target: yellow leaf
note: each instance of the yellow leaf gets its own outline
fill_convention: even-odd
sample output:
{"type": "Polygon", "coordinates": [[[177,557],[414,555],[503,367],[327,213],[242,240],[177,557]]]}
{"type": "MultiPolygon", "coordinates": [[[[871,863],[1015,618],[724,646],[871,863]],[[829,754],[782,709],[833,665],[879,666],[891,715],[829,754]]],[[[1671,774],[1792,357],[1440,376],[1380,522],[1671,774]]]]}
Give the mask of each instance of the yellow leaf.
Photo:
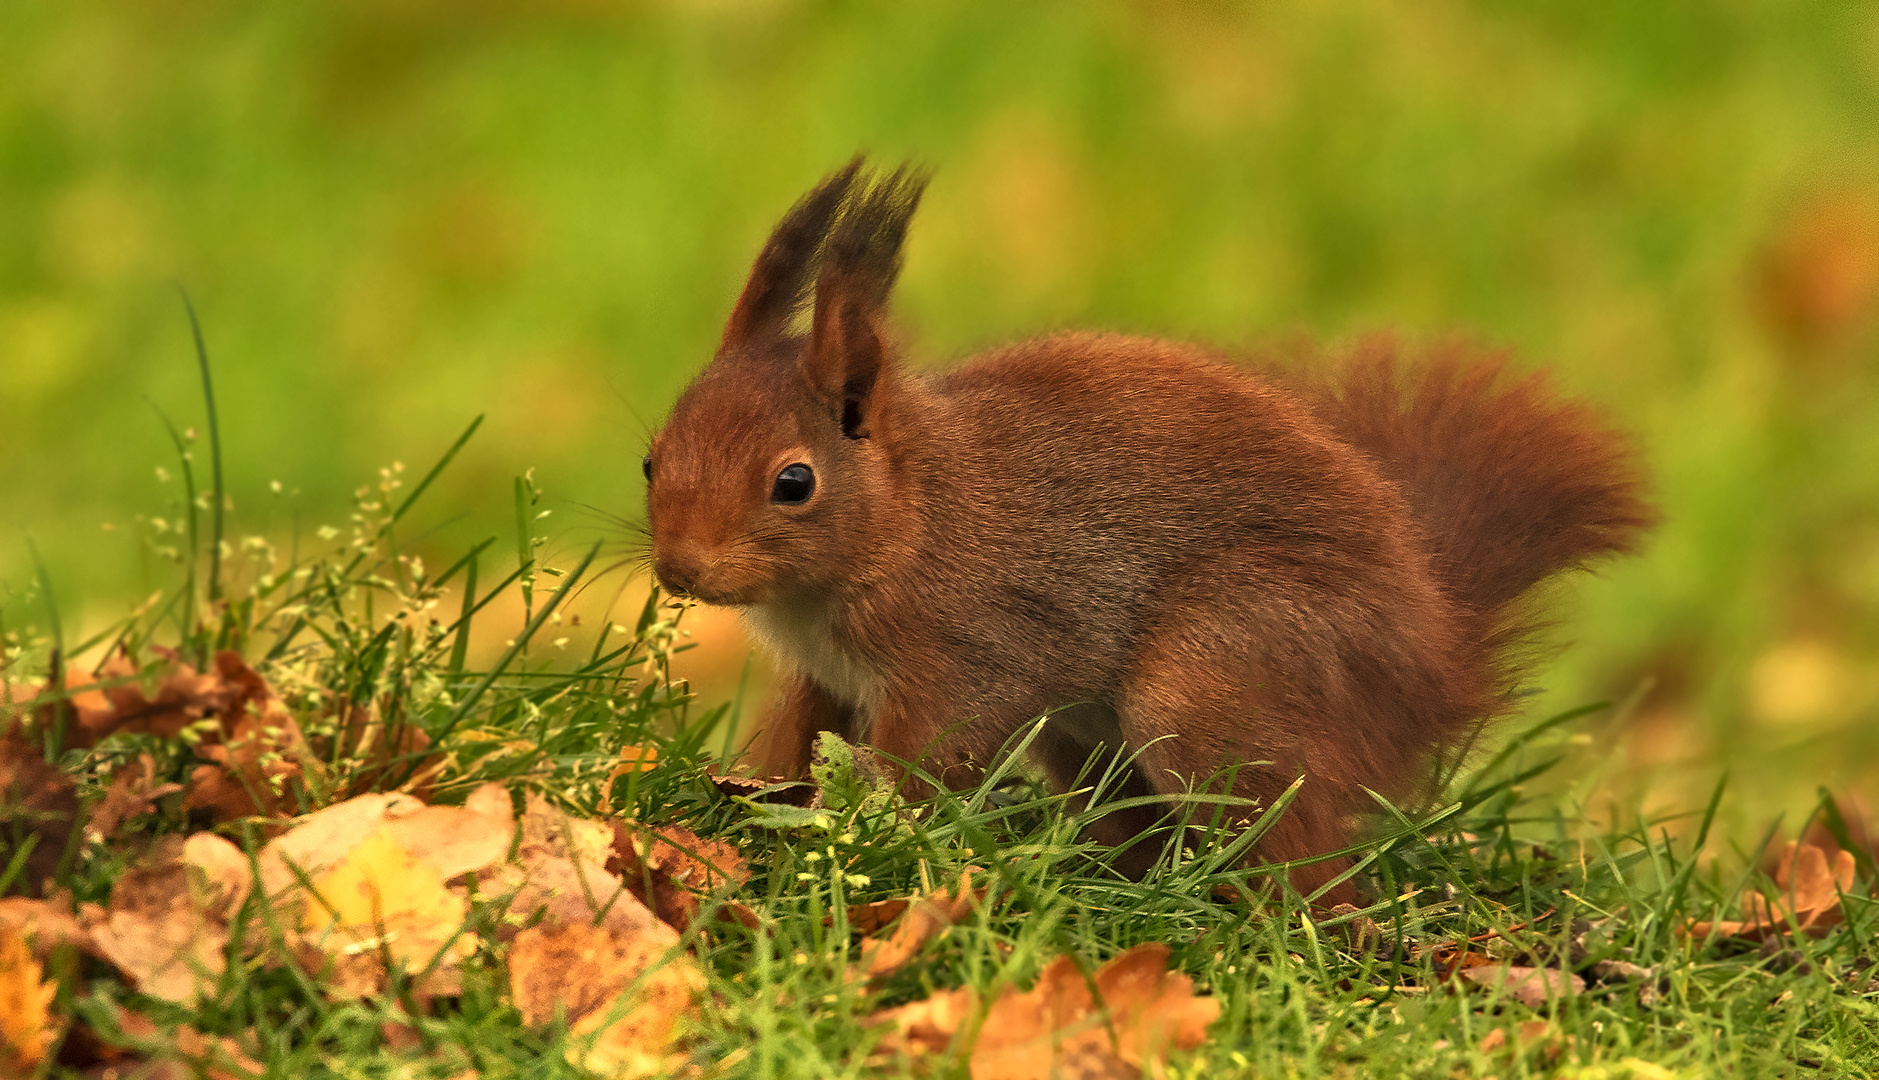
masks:
{"type": "Polygon", "coordinates": [[[395,842],[382,827],[358,844],[341,864],[314,880],[314,887],[327,905],[309,905],[303,916],[303,929],[314,930],[335,926],[373,926],[390,916],[408,914],[450,922],[453,926],[461,922],[468,909],[465,901],[444,889],[441,871],[428,861],[416,857],[395,842]]]}
{"type": "Polygon", "coordinates": [[[384,827],[373,831],[337,866],[313,879],[314,888],[322,902],[309,903],[302,911],[302,927],[310,943],[319,935],[318,947],[339,962],[338,987],[353,992],[369,992],[383,976],[372,956],[382,949],[413,971],[423,970],[448,942],[445,960],[465,958],[475,950],[475,940],[468,934],[454,937],[468,915],[468,900],[446,889],[440,868],[401,847],[384,827]]]}
{"type": "Polygon", "coordinates": [[[38,1064],[53,1039],[53,1027],[49,1007],[56,992],[56,984],[42,981],[42,968],[31,954],[21,933],[12,924],[0,924],[0,1065],[6,1066],[0,1072],[29,1071],[38,1064]]]}

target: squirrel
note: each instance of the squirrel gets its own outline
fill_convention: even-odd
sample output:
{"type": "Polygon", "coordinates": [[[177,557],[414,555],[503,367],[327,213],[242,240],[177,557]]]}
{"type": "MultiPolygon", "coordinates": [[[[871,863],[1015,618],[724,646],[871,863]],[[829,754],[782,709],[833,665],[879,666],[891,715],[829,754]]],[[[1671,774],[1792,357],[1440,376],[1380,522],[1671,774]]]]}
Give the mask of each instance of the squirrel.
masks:
{"type": "MultiPolygon", "coordinates": [[[[1409,363],[1376,342],[1316,376],[1257,375],[1206,346],[1106,333],[1066,332],[995,348],[936,375],[906,370],[885,315],[906,234],[928,176],[905,165],[883,176],[857,158],[806,194],[772,231],[733,309],[714,358],[680,396],[645,457],[652,570],[668,593],[738,609],[789,676],[753,753],[763,774],[802,776],[820,731],[868,745],[953,787],[973,783],[1019,730],[1048,715],[1030,749],[1057,791],[1088,787],[1092,766],[1121,771],[1110,796],[1166,799],[1101,815],[1090,829],[1138,876],[1163,850],[1139,839],[1174,822],[1179,799],[1223,776],[1246,805],[1270,806],[1303,776],[1293,800],[1252,853],[1266,863],[1314,858],[1347,844],[1372,798],[1416,795],[1437,755],[1510,710],[1523,647],[1536,625],[1520,600],[1542,578],[1633,547],[1653,519],[1634,454],[1585,404],[1556,399],[1543,375],[1513,376],[1500,358],[1452,348],[1409,363]]],[[[1319,861],[1291,872],[1300,891],[1335,882],[1341,864],[1319,861]]]]}

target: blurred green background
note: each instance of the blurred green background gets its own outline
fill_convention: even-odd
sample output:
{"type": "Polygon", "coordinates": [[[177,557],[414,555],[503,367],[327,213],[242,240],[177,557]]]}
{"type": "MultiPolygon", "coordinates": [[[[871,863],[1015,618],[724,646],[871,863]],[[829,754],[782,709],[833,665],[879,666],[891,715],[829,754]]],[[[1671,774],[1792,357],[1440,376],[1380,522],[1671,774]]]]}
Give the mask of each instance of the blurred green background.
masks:
{"type": "MultiPolygon", "coordinates": [[[[427,557],[449,560],[481,536],[512,534],[511,477],[533,467],[556,552],[625,536],[604,514],[636,515],[644,434],[706,356],[764,231],[799,192],[857,150],[925,159],[939,170],[913,238],[898,308],[919,361],[938,364],[1003,339],[1069,325],[1132,329],[1249,346],[1391,328],[1414,340],[1462,332],[1550,368],[1641,436],[1668,520],[1646,555],[1563,589],[1560,637],[1573,643],[1541,677],[1543,708],[1633,696],[1636,708],[1586,727],[1578,774],[1647,805],[1684,805],[1733,766],[1738,817],[1802,807],[1816,783],[1879,788],[1879,9],[1867,4],[1557,0],[1517,5],[1436,0],[1331,4],[380,0],[261,5],[204,0],[10,0],[0,10],[0,611],[13,627],[41,618],[25,536],[38,544],[68,622],[101,625],[166,580],[150,519],[179,517],[177,462],[153,404],[185,427],[203,423],[180,284],[199,307],[216,369],[236,534],[317,541],[318,525],[345,526],[353,490],[395,461],[421,472],[477,413],[489,420],[427,502],[427,557]]],[[[743,654],[733,642],[699,672],[725,693],[743,654]]]]}

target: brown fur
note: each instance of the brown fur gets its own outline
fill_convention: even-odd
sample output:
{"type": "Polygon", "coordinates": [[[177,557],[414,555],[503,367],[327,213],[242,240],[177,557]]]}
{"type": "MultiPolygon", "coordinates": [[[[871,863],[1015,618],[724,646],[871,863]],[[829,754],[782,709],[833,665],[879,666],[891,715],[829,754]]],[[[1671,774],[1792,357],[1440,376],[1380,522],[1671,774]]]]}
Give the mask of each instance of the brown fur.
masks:
{"type": "MultiPolygon", "coordinates": [[[[1554,401],[1539,378],[1509,379],[1497,361],[1454,351],[1406,366],[1387,345],[1362,348],[1330,378],[1283,390],[1199,346],[1117,335],[1066,333],[996,349],[931,378],[901,370],[884,316],[902,241],[923,181],[905,170],[877,180],[852,163],[791,209],[760,256],[715,359],[684,394],[652,444],[649,505],[655,572],[669,590],[738,607],[792,675],[758,755],[766,771],[801,773],[816,732],[829,729],[924,766],[947,783],[968,783],[1026,722],[1055,709],[1035,749],[1053,784],[1071,786],[1094,754],[1136,754],[1127,792],[1180,796],[1239,763],[1234,793],[1270,804],[1302,773],[1305,784],[1258,854],[1273,861],[1319,854],[1346,843],[1355,816],[1374,807],[1364,788],[1401,798],[1423,781],[1431,755],[1508,707],[1508,646],[1525,627],[1511,605],[1546,575],[1631,546],[1648,517],[1628,454],[1582,405],[1554,401]],[[813,467],[817,487],[802,506],[770,501],[778,470],[797,462],[813,467]],[[810,333],[792,336],[788,317],[815,279],[810,333]]],[[[1159,811],[1107,815],[1097,834],[1120,844],[1165,819],[1159,811]]],[[[1294,875],[1301,889],[1323,882],[1332,869],[1294,875]]]]}

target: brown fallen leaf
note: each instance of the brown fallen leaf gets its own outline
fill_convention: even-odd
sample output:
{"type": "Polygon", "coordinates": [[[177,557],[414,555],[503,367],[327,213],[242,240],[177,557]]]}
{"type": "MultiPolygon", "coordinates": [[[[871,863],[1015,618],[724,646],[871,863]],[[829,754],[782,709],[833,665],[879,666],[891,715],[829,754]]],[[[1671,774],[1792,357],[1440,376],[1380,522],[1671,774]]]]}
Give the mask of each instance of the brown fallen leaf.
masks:
{"type": "MultiPolygon", "coordinates": [[[[868,936],[874,935],[903,915],[917,898],[896,898],[848,906],[847,915],[850,930],[868,936]]],[[[832,924],[832,917],[825,917],[825,923],[832,924]]]]}
{"type": "MultiPolygon", "coordinates": [[[[1193,997],[1190,979],[1166,970],[1169,948],[1163,943],[1149,943],[1130,949],[1086,976],[1070,957],[1060,957],[1047,966],[1030,992],[1007,987],[986,1012],[968,1056],[972,1080],[1030,1080],[1052,1076],[1139,1076],[1144,1068],[1160,1063],[1171,1048],[1190,1049],[1202,1043],[1206,1029],[1219,1015],[1217,1000],[1193,997]]],[[[974,993],[962,988],[875,1015],[872,1023],[895,1025],[882,1047],[913,1055],[943,1049],[960,1037],[978,1011],[974,993]]]]}
{"type": "Polygon", "coordinates": [[[477,875],[481,894],[510,899],[498,936],[510,939],[509,966],[513,1000],[528,1024],[547,1024],[560,1010],[570,1025],[569,1061],[598,1072],[630,1077],[670,1071],[682,1032],[681,1019],[690,1014],[705,982],[693,959],[681,951],[679,933],[655,916],[606,865],[613,853],[614,827],[609,823],[572,818],[538,796],[529,797],[514,859],[477,875]]]}
{"type": "Polygon", "coordinates": [[[365,705],[343,709],[347,720],[332,737],[332,742],[323,739],[317,749],[325,756],[348,760],[339,795],[345,797],[396,788],[428,802],[432,782],[446,761],[440,754],[430,753],[430,737],[421,727],[411,723],[387,722],[377,706],[365,705]]]}
{"type": "Polygon", "coordinates": [[[531,796],[522,819],[521,840],[514,859],[478,875],[479,891],[485,895],[509,897],[507,911],[497,935],[505,940],[514,936],[519,928],[539,922],[545,925],[600,922],[624,938],[650,933],[654,925],[672,934],[605,865],[611,856],[611,824],[569,817],[537,796],[531,796]]]}
{"type": "Polygon", "coordinates": [[[446,880],[492,866],[506,855],[514,837],[514,817],[508,792],[498,784],[486,784],[473,791],[462,807],[428,806],[410,795],[397,793],[360,795],[301,818],[292,830],[269,841],[258,858],[265,892],[278,903],[297,886],[296,870],[313,877],[343,862],[355,847],[382,827],[399,847],[434,864],[446,880]]]}
{"type": "MultiPolygon", "coordinates": [[[[199,672],[191,665],[179,662],[173,652],[156,650],[173,667],[156,680],[154,693],[146,693],[137,664],[121,652],[110,657],[98,671],[99,682],[84,686],[77,672],[70,673],[66,681],[72,692],[66,701],[75,722],[67,733],[67,745],[90,746],[119,731],[174,737],[204,718],[217,717],[225,734],[254,698],[266,694],[266,685],[234,652],[217,653],[211,671],[199,672]]],[[[42,716],[50,716],[57,704],[41,709],[42,716]]]]}
{"type": "Polygon", "coordinates": [[[536,850],[549,855],[579,859],[604,864],[612,857],[615,832],[610,822],[573,817],[536,793],[529,793],[521,822],[521,848],[536,850]]]}
{"type": "MultiPolygon", "coordinates": [[[[65,698],[41,706],[35,714],[43,725],[70,718],[64,729],[67,746],[91,746],[111,735],[124,731],[173,738],[188,729],[197,741],[197,754],[210,763],[196,768],[186,789],[185,809],[210,809],[219,821],[280,812],[290,786],[306,768],[319,768],[294,720],[264,679],[231,650],[215,654],[210,670],[200,672],[168,651],[156,649],[169,668],[157,676],[151,692],[133,659],[121,652],[109,657],[91,684],[78,683],[79,673],[68,673],[65,698]]],[[[103,805],[98,826],[116,826],[138,806],[132,780],[125,790],[103,805]]]]}
{"type": "Polygon", "coordinates": [[[131,1051],[134,1057],[141,1057],[146,1069],[124,1068],[139,1062],[121,1060],[110,1070],[111,1074],[137,1077],[143,1080],[257,1080],[266,1073],[264,1066],[249,1055],[234,1038],[209,1036],[186,1024],[167,1029],[136,1013],[119,1009],[116,1017],[117,1031],[103,1043],[112,1048],[131,1051]]]}
{"type": "Polygon", "coordinates": [[[307,767],[318,767],[299,725],[277,699],[269,698],[263,704],[260,716],[241,716],[221,741],[199,743],[195,753],[209,763],[193,769],[182,806],[187,810],[208,809],[218,823],[253,817],[287,817],[299,805],[298,786],[307,767]]]}
{"type": "Polygon", "coordinates": [[[613,813],[612,802],[616,781],[652,770],[657,766],[658,750],[657,745],[627,745],[622,747],[615,764],[602,787],[598,810],[603,816],[613,813]]]}
{"type": "MultiPolygon", "coordinates": [[[[678,1059],[686,1021],[704,987],[704,978],[691,959],[679,949],[678,934],[646,913],[638,932],[621,933],[616,925],[594,925],[591,921],[545,924],[520,931],[509,951],[512,997],[526,1024],[541,1025],[563,1015],[569,1027],[567,1059],[576,1066],[609,1076],[626,1078],[669,1074],[678,1059]]],[[[622,894],[616,903],[637,906],[635,898],[622,894]]]]}
{"type": "Polygon", "coordinates": [[[946,1052],[962,1031],[971,1032],[970,1022],[979,1012],[978,995],[968,987],[955,990],[936,992],[927,998],[875,1013],[865,1022],[870,1026],[892,1025],[892,1029],[880,1043],[881,1050],[911,1057],[946,1052]]]}
{"type": "MultiPolygon", "coordinates": [[[[28,894],[44,895],[64,855],[80,813],[80,803],[72,779],[61,770],[46,761],[42,749],[30,742],[17,722],[0,736],[0,828],[17,843],[33,845],[25,858],[20,883],[28,894]]],[[[16,856],[17,848],[8,850],[9,858],[16,856]]]]}
{"type": "Polygon", "coordinates": [[[1842,827],[1847,842],[1857,858],[1879,857],[1879,834],[1875,830],[1872,812],[1866,799],[1855,793],[1843,791],[1829,796],[1823,807],[1825,814],[1811,822],[1801,841],[1814,844],[1831,853],[1842,848],[1835,826],[1842,827]]]}
{"type": "Polygon", "coordinates": [[[35,957],[43,961],[58,945],[71,944],[88,949],[92,946],[89,937],[72,913],[70,895],[63,893],[53,899],[11,897],[0,899],[0,930],[10,930],[21,935],[32,948],[35,957]]]}
{"type": "Polygon", "coordinates": [[[1745,918],[1738,921],[1694,922],[1686,932],[1695,937],[1719,936],[1763,940],[1800,933],[1821,937],[1845,920],[1840,897],[1853,889],[1857,861],[1851,851],[1836,851],[1830,858],[1826,851],[1811,843],[1790,842],[1784,849],[1774,871],[1775,894],[1772,898],[1753,888],[1743,894],[1742,902],[1745,918]]]}
{"type": "Polygon", "coordinates": [[[775,777],[762,778],[733,775],[714,775],[711,779],[717,790],[727,798],[745,798],[760,802],[807,807],[813,802],[819,793],[812,783],[775,777]]]}
{"type": "Polygon", "coordinates": [[[88,818],[87,833],[97,840],[113,839],[128,820],[154,811],[156,799],[182,790],[182,785],[174,783],[157,783],[155,759],[150,753],[139,754],[136,761],[128,763],[116,771],[103,799],[93,806],[88,818]]]}
{"type": "MultiPolygon", "coordinates": [[[[1547,1020],[1532,1020],[1520,1023],[1513,1031],[1512,1041],[1516,1047],[1523,1047],[1545,1038],[1549,1033],[1551,1026],[1547,1020]]],[[[1487,1033],[1478,1044],[1478,1049],[1483,1053],[1490,1053],[1506,1046],[1510,1043],[1509,1028],[1495,1028],[1487,1033]]],[[[1549,1051],[1556,1054],[1556,1048],[1549,1045],[1549,1051]]]]}
{"type": "Polygon", "coordinates": [[[39,1064],[56,1035],[57,1025],[49,1009],[57,991],[56,984],[43,978],[43,970],[16,927],[0,924],[0,1076],[23,1076],[31,1073],[39,1064]]]}
{"type": "Polygon", "coordinates": [[[894,925],[894,931],[888,939],[869,938],[863,941],[861,947],[861,968],[869,978],[876,979],[886,976],[906,963],[929,941],[973,911],[986,898],[987,886],[974,884],[974,878],[984,872],[976,867],[967,867],[962,872],[959,885],[955,889],[921,897],[910,898],[906,911],[894,925]]]}
{"type": "Polygon", "coordinates": [[[701,896],[737,888],[749,879],[748,867],[735,846],[720,840],[705,840],[683,827],[672,825],[653,827],[626,820],[615,820],[607,869],[621,878],[628,889],[660,919],[683,933],[697,918],[701,896]]]}
{"type": "Polygon", "coordinates": [[[616,763],[609,775],[605,790],[610,790],[614,781],[631,774],[648,772],[656,768],[659,755],[657,745],[628,745],[622,747],[616,763]]]}
{"type": "Polygon", "coordinates": [[[1536,1010],[1551,1000],[1582,993],[1586,984],[1580,976],[1551,968],[1540,968],[1497,963],[1463,968],[1458,973],[1459,979],[1475,985],[1498,990],[1520,1003],[1536,1010]]]}
{"type": "Polygon", "coordinates": [[[80,923],[99,953],[125,974],[139,991],[184,1004],[193,1004],[216,986],[226,966],[229,920],[246,895],[246,884],[230,884],[224,867],[244,858],[231,843],[212,834],[199,834],[187,841],[172,836],[161,840],[144,862],[121,875],[113,885],[108,909],[87,903],[80,913],[80,923]]]}

